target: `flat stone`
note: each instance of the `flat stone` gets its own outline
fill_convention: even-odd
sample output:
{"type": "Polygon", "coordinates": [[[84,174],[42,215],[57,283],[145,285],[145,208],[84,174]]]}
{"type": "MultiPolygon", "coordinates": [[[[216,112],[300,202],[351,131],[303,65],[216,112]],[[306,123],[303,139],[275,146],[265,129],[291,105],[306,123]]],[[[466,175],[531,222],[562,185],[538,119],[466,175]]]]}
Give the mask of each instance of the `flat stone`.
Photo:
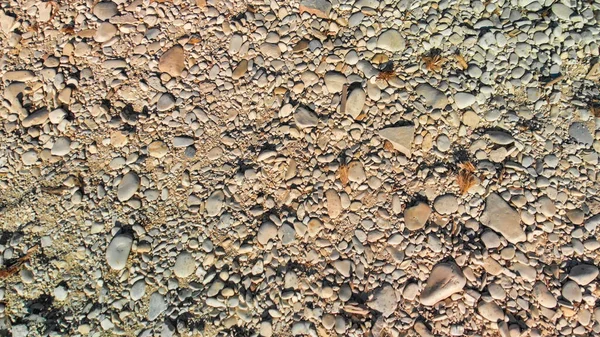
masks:
{"type": "Polygon", "coordinates": [[[339,217],[342,211],[341,199],[339,195],[335,190],[331,189],[330,189],[325,192],[325,196],[327,201],[327,208],[329,217],[334,219],[339,217]]]}
{"type": "Polygon", "coordinates": [[[318,125],[319,119],[317,115],[312,111],[305,107],[299,106],[294,114],[294,120],[296,124],[300,128],[309,128],[314,127],[318,125]]]}
{"type": "Polygon", "coordinates": [[[484,244],[486,248],[491,249],[499,247],[501,243],[500,240],[499,236],[494,232],[490,230],[485,230],[481,235],[481,239],[484,244]]]}
{"type": "Polygon", "coordinates": [[[421,293],[420,298],[421,305],[432,306],[456,293],[460,292],[466,284],[466,279],[460,267],[453,262],[443,262],[434,266],[427,280],[425,287],[421,293]]]}
{"type": "Polygon", "coordinates": [[[188,252],[183,252],[178,255],[175,264],[173,268],[173,271],[176,276],[180,278],[186,278],[190,276],[195,272],[196,268],[196,262],[193,256],[188,252]]]}
{"type": "Polygon", "coordinates": [[[494,302],[488,302],[481,300],[478,305],[477,310],[480,315],[486,319],[493,322],[497,322],[503,320],[504,320],[504,313],[500,307],[494,302]]]}
{"type": "Polygon", "coordinates": [[[563,297],[572,303],[577,303],[581,302],[583,298],[581,289],[577,282],[569,280],[562,286],[561,293],[563,297]]]}
{"type": "Polygon", "coordinates": [[[63,156],[67,155],[70,151],[70,147],[71,143],[70,139],[66,137],[61,137],[57,139],[53,145],[51,150],[51,154],[55,156],[63,156]]]}
{"type": "Polygon", "coordinates": [[[355,119],[361,114],[365,104],[366,99],[366,95],[365,91],[361,88],[356,88],[349,92],[346,102],[346,113],[353,117],[355,119]]]}
{"type": "Polygon", "coordinates": [[[240,61],[232,73],[232,79],[236,80],[242,78],[246,73],[248,69],[248,62],[247,60],[244,60],[240,61]]]}
{"type": "Polygon", "coordinates": [[[418,230],[424,227],[431,213],[431,208],[425,203],[420,202],[415,205],[411,207],[406,208],[404,212],[404,218],[405,224],[407,229],[412,230],[418,230]]]}
{"type": "Polygon", "coordinates": [[[434,201],[433,207],[439,214],[446,215],[455,213],[458,209],[458,201],[455,195],[451,194],[446,194],[437,197],[434,201]]]}
{"type": "Polygon", "coordinates": [[[148,152],[151,157],[157,158],[161,158],[165,156],[168,152],[168,147],[166,143],[162,141],[158,140],[154,141],[148,145],[148,152]]]}
{"type": "Polygon", "coordinates": [[[392,127],[386,128],[379,131],[379,136],[387,140],[392,144],[394,148],[408,157],[412,156],[411,155],[411,148],[414,137],[415,130],[414,125],[406,125],[408,126],[392,127]]]}
{"type": "Polygon", "coordinates": [[[340,274],[345,277],[350,277],[350,272],[351,266],[352,264],[350,260],[337,260],[333,262],[333,265],[340,274]]]}
{"type": "Polygon", "coordinates": [[[366,174],[364,170],[364,168],[361,162],[359,161],[353,161],[348,164],[348,177],[349,181],[360,183],[364,182],[366,179],[366,174]]]}
{"type": "Polygon", "coordinates": [[[107,20],[111,18],[116,15],[117,15],[118,11],[118,7],[117,4],[111,1],[103,1],[98,3],[94,6],[92,11],[93,13],[98,19],[103,20],[107,20]]]}
{"type": "Polygon", "coordinates": [[[116,270],[121,270],[125,268],[128,258],[133,242],[133,238],[130,234],[124,233],[123,234],[119,234],[114,237],[109,244],[106,250],[106,259],[108,264],[111,269],[116,270]]]}
{"type": "Polygon", "coordinates": [[[324,18],[329,18],[330,13],[332,9],[331,3],[327,0],[302,0],[299,9],[300,13],[306,12],[310,14],[313,14],[319,17],[324,18]]]}
{"type": "Polygon", "coordinates": [[[146,288],[146,283],[144,279],[142,279],[135,282],[130,289],[130,295],[131,299],[135,301],[139,300],[144,296],[146,288]]]}
{"type": "Polygon", "coordinates": [[[23,127],[29,127],[37,125],[41,125],[43,124],[48,120],[49,116],[49,112],[47,109],[43,108],[36,111],[28,115],[22,122],[23,127]]]}
{"type": "Polygon", "coordinates": [[[596,214],[585,221],[584,225],[587,231],[594,232],[596,229],[600,224],[600,214],[596,214]]]}
{"type": "Polygon", "coordinates": [[[119,201],[123,202],[129,200],[136,193],[139,188],[140,184],[140,179],[136,172],[130,171],[122,178],[118,186],[117,193],[117,197],[119,201]]]}
{"type": "Polygon", "coordinates": [[[573,10],[565,5],[559,2],[557,2],[552,5],[552,11],[559,19],[566,20],[570,20],[571,15],[573,14],[573,10]]]}
{"type": "Polygon", "coordinates": [[[598,275],[599,271],[597,267],[593,265],[587,264],[579,264],[571,269],[569,273],[569,278],[571,279],[580,285],[587,285],[594,281],[598,275]]]}
{"type": "Polygon", "coordinates": [[[25,152],[21,155],[21,161],[22,161],[24,165],[33,165],[37,162],[38,158],[38,156],[36,152],[32,150],[25,152]]]}
{"type": "Polygon", "coordinates": [[[158,67],[160,72],[166,73],[174,77],[180,76],[185,68],[185,58],[184,49],[179,45],[175,45],[168,50],[160,57],[158,67]]]}
{"type": "Polygon", "coordinates": [[[346,76],[339,72],[335,71],[330,71],[325,74],[324,79],[327,89],[330,93],[338,93],[342,91],[343,87],[347,82],[347,80],[346,76]]]}
{"type": "Polygon", "coordinates": [[[163,295],[156,291],[155,290],[150,297],[149,303],[148,318],[151,322],[157,318],[167,309],[168,305],[163,295]]]}
{"type": "Polygon", "coordinates": [[[459,109],[464,109],[471,106],[475,103],[476,99],[476,97],[472,94],[461,92],[455,94],[454,99],[456,104],[459,109]]]}
{"type": "Polygon", "coordinates": [[[175,105],[175,99],[172,95],[168,93],[163,93],[160,97],[157,103],[157,110],[160,112],[167,111],[174,107],[175,105]]]}
{"type": "Polygon", "coordinates": [[[28,82],[32,81],[36,79],[35,73],[31,71],[27,70],[16,70],[14,71],[7,71],[3,76],[3,80],[5,81],[28,82]]]}
{"type": "Polygon", "coordinates": [[[549,291],[544,283],[537,281],[533,289],[533,295],[541,306],[548,308],[554,308],[557,304],[557,300],[551,292],[549,291]]]}
{"type": "Polygon", "coordinates": [[[476,128],[479,124],[481,119],[480,118],[476,113],[470,110],[468,110],[463,114],[462,119],[463,124],[472,128],[476,128]]]}
{"type": "Polygon", "coordinates": [[[186,147],[190,146],[194,144],[194,138],[185,136],[177,136],[173,137],[173,143],[172,141],[173,147],[178,148],[186,147]]]}
{"type": "Polygon", "coordinates": [[[276,225],[271,222],[266,221],[262,224],[258,230],[257,237],[257,241],[262,245],[266,245],[269,241],[274,239],[276,238],[278,233],[278,229],[276,225]]]}
{"type": "Polygon", "coordinates": [[[399,52],[404,51],[405,47],[405,40],[400,33],[400,32],[394,29],[389,29],[384,32],[380,34],[377,40],[377,47],[391,52],[399,52]]]}
{"type": "Polygon", "coordinates": [[[514,138],[509,133],[501,131],[492,130],[486,132],[486,135],[488,135],[490,139],[494,144],[503,145],[508,145],[513,143],[514,142],[514,138]]]}
{"type": "Polygon", "coordinates": [[[521,226],[521,218],[518,212],[513,209],[502,197],[495,193],[491,193],[487,198],[485,208],[482,214],[481,219],[481,223],[504,236],[511,243],[515,244],[526,240],[526,235],[521,226]]]}
{"type": "Polygon", "coordinates": [[[279,227],[278,232],[278,237],[283,245],[287,245],[291,244],[295,242],[296,232],[294,228],[290,225],[286,223],[279,227]]]}
{"type": "MultiPolygon", "coordinates": [[[[15,24],[17,20],[15,16],[10,14],[5,13],[4,11],[0,10],[0,28],[6,35],[15,29],[17,25],[15,24]]],[[[18,325],[20,326],[24,326],[26,330],[27,329],[27,325],[18,325]]],[[[14,330],[13,333],[14,335],[14,330]]]]}
{"type": "Polygon", "coordinates": [[[106,22],[104,22],[98,27],[94,36],[94,40],[97,42],[101,43],[106,42],[113,38],[117,33],[118,31],[116,26],[110,23],[106,22]]]}
{"type": "Polygon", "coordinates": [[[588,146],[592,144],[594,140],[594,138],[585,124],[580,122],[576,122],[571,124],[568,130],[569,136],[573,138],[577,142],[588,146]]]}
{"type": "Polygon", "coordinates": [[[398,304],[398,300],[395,291],[391,285],[387,284],[378,288],[373,292],[371,300],[366,303],[368,307],[381,313],[386,317],[390,316],[394,313],[396,309],[398,304]]]}
{"type": "Polygon", "coordinates": [[[424,83],[417,86],[415,90],[418,95],[424,99],[426,104],[430,106],[434,109],[442,109],[447,106],[449,102],[447,97],[444,92],[435,88],[428,84],[424,83]]]}
{"type": "Polygon", "coordinates": [[[224,191],[218,190],[212,193],[207,200],[206,205],[206,210],[208,215],[211,216],[216,216],[220,214],[224,204],[224,202],[225,196],[223,192],[224,191]]]}

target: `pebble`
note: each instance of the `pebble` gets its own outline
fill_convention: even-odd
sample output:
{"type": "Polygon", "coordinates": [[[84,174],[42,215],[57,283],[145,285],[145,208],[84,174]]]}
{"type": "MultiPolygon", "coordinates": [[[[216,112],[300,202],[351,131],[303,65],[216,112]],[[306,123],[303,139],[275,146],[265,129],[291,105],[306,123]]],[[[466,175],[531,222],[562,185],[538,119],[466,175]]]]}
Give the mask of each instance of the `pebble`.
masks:
{"type": "Polygon", "coordinates": [[[332,71],[331,72],[327,72],[324,77],[324,79],[327,89],[330,93],[337,93],[342,91],[343,87],[347,82],[347,77],[342,74],[338,72],[332,71]]]}
{"type": "Polygon", "coordinates": [[[491,193],[487,198],[485,202],[485,208],[481,216],[481,223],[499,233],[511,243],[518,243],[526,240],[526,235],[520,224],[521,220],[519,213],[512,208],[502,197],[495,193],[491,193]]]}
{"type": "Polygon", "coordinates": [[[374,290],[371,296],[371,299],[367,302],[367,306],[372,309],[378,311],[386,317],[391,315],[395,312],[398,305],[398,302],[395,291],[391,285],[387,284],[374,290]]]}
{"type": "Polygon", "coordinates": [[[572,281],[568,281],[563,284],[562,288],[561,293],[564,298],[572,303],[577,303],[581,302],[583,297],[582,295],[582,291],[578,284],[576,282],[572,281]]]}
{"type": "Polygon", "coordinates": [[[70,139],[69,139],[65,137],[61,137],[56,140],[56,141],[52,147],[51,152],[52,155],[59,156],[63,156],[67,155],[70,151],[70,147],[71,143],[70,139]]]}
{"type": "Polygon", "coordinates": [[[98,27],[94,36],[94,40],[97,42],[102,43],[106,42],[112,39],[116,35],[118,31],[116,26],[110,23],[106,22],[104,22],[98,27]]]}
{"type": "Polygon", "coordinates": [[[541,306],[548,308],[553,308],[557,306],[557,301],[553,294],[549,291],[545,284],[541,282],[536,282],[536,283],[533,289],[533,294],[536,299],[541,306]]]}
{"type": "Polygon", "coordinates": [[[460,267],[453,262],[443,262],[435,265],[432,270],[428,278],[425,286],[420,296],[420,303],[426,306],[433,306],[437,303],[461,291],[466,284],[466,279],[460,267]]]}
{"type": "Polygon", "coordinates": [[[133,242],[133,237],[129,234],[119,234],[114,236],[106,250],[106,258],[107,262],[111,269],[116,270],[121,270],[125,268],[133,242]]]}
{"type": "Polygon", "coordinates": [[[261,245],[265,245],[271,240],[272,240],[277,237],[278,230],[277,228],[273,223],[269,222],[265,222],[260,226],[259,230],[258,228],[257,240],[261,245]]]}
{"type": "Polygon", "coordinates": [[[449,102],[447,97],[443,91],[434,88],[428,84],[421,84],[416,87],[415,92],[416,90],[417,94],[424,98],[426,104],[430,106],[434,109],[442,109],[447,106],[449,102]]]}
{"type": "Polygon", "coordinates": [[[162,94],[158,100],[157,105],[157,109],[160,113],[161,112],[167,111],[171,109],[175,106],[175,99],[171,94],[165,93],[166,94],[162,94]]]}
{"type": "Polygon", "coordinates": [[[459,109],[464,109],[471,106],[475,103],[476,99],[477,98],[473,95],[468,93],[461,92],[456,94],[455,93],[454,99],[456,104],[459,109]]]}
{"type": "Polygon", "coordinates": [[[169,74],[171,76],[176,77],[180,76],[185,68],[185,58],[184,49],[179,45],[177,45],[172,47],[162,54],[159,60],[158,67],[159,71],[169,74]]]}
{"type": "Polygon", "coordinates": [[[565,20],[569,20],[572,14],[573,14],[573,10],[568,7],[565,5],[559,2],[552,4],[552,12],[560,19],[565,20]]]}
{"type": "Polygon", "coordinates": [[[434,201],[433,205],[435,210],[439,213],[444,215],[451,214],[455,213],[458,209],[458,201],[455,195],[450,194],[446,194],[437,197],[434,201]]]}
{"type": "Polygon", "coordinates": [[[194,258],[189,252],[183,252],[178,255],[174,266],[173,271],[176,276],[180,278],[186,278],[190,276],[195,272],[196,268],[196,263],[194,258]]]}
{"type": "Polygon", "coordinates": [[[504,313],[500,307],[494,302],[480,301],[477,307],[477,310],[480,315],[486,319],[493,322],[504,321],[504,313]]]}
{"type": "Polygon", "coordinates": [[[328,215],[332,218],[338,218],[342,212],[342,210],[341,199],[339,195],[335,190],[331,189],[328,189],[325,194],[327,203],[327,207],[328,215]]]}
{"type": "Polygon", "coordinates": [[[118,5],[111,1],[101,1],[103,2],[98,2],[93,8],[92,12],[98,19],[103,20],[107,20],[113,17],[118,14],[118,5]]]}
{"type": "Polygon", "coordinates": [[[322,18],[329,18],[332,7],[331,3],[327,0],[302,0],[299,9],[301,13],[306,12],[310,13],[322,18]]]}
{"type": "Polygon", "coordinates": [[[576,122],[571,124],[568,130],[569,136],[573,138],[577,142],[583,144],[587,146],[591,145],[593,143],[594,139],[586,125],[580,122],[576,122]]]}
{"type": "Polygon", "coordinates": [[[43,124],[48,120],[49,116],[49,111],[46,109],[40,109],[28,115],[22,122],[23,127],[27,127],[26,128],[38,125],[42,125],[43,124]]]}
{"type": "Polygon", "coordinates": [[[130,296],[132,300],[136,301],[141,299],[145,295],[146,285],[146,281],[142,279],[137,281],[131,286],[130,292],[130,296]]]}
{"type": "Polygon", "coordinates": [[[208,215],[212,217],[219,215],[224,205],[225,196],[223,192],[224,191],[217,190],[219,191],[214,191],[209,197],[207,200],[206,205],[206,210],[208,215]]]}
{"type": "Polygon", "coordinates": [[[299,106],[294,114],[294,120],[296,124],[299,128],[310,128],[314,127],[318,125],[319,119],[317,115],[312,111],[305,107],[299,106]]]}
{"type": "Polygon", "coordinates": [[[587,264],[580,264],[575,266],[570,270],[569,274],[569,278],[574,281],[578,284],[584,286],[589,284],[597,278],[599,271],[597,267],[593,265],[587,264]]]}
{"type": "Polygon", "coordinates": [[[377,47],[391,52],[400,52],[404,51],[405,47],[405,40],[400,33],[400,32],[394,29],[388,29],[379,35],[377,42],[377,47]]]}
{"type": "Polygon", "coordinates": [[[164,296],[156,291],[151,294],[148,306],[148,320],[152,321],[159,317],[163,312],[167,310],[168,305],[164,296]]]}
{"type": "Polygon", "coordinates": [[[366,96],[365,91],[361,88],[356,88],[349,92],[346,102],[346,113],[350,115],[351,117],[355,119],[361,114],[365,104],[366,96]]]}
{"type": "Polygon", "coordinates": [[[128,200],[132,198],[138,190],[140,186],[140,179],[136,172],[131,171],[124,175],[119,184],[117,190],[117,197],[119,201],[123,202],[128,200]]]}
{"type": "Polygon", "coordinates": [[[156,140],[158,141],[154,141],[148,145],[148,151],[149,155],[155,158],[161,158],[165,156],[168,152],[168,147],[166,143],[162,141],[156,140]]]}
{"type": "Polygon", "coordinates": [[[414,231],[415,230],[419,230],[423,228],[427,222],[431,213],[431,209],[426,203],[418,202],[415,206],[407,207],[404,213],[404,218],[405,224],[407,229],[414,231]]]}
{"type": "Polygon", "coordinates": [[[379,135],[390,142],[396,150],[409,157],[411,156],[411,149],[414,138],[415,133],[415,129],[413,125],[408,125],[406,126],[385,128],[379,131],[379,135]]]}

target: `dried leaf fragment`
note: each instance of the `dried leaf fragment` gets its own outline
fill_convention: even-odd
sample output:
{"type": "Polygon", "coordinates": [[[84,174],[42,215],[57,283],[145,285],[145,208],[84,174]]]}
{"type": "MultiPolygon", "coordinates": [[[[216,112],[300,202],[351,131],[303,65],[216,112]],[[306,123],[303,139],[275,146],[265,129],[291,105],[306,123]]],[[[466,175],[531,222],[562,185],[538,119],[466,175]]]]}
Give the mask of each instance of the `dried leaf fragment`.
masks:
{"type": "Polygon", "coordinates": [[[2,270],[0,270],[0,279],[6,278],[11,276],[17,273],[22,265],[32,257],[32,256],[39,247],[39,245],[35,245],[30,249],[28,251],[24,256],[20,258],[15,262],[13,264],[2,270]]]}
{"type": "Polygon", "coordinates": [[[422,56],[422,59],[426,67],[429,71],[433,71],[433,72],[441,70],[443,66],[447,59],[441,56],[438,51],[434,51],[429,54],[430,55],[424,56],[422,56]]]}
{"type": "Polygon", "coordinates": [[[464,162],[459,165],[459,171],[457,179],[457,183],[458,183],[461,195],[463,195],[468,192],[469,189],[475,185],[475,178],[474,174],[475,169],[474,165],[470,162],[464,162]]]}
{"type": "Polygon", "coordinates": [[[348,176],[348,166],[344,164],[341,164],[338,170],[339,177],[342,184],[342,185],[346,186],[347,185],[349,181],[348,176]]]}
{"type": "Polygon", "coordinates": [[[462,55],[458,54],[455,54],[455,58],[459,66],[462,70],[466,70],[468,68],[468,64],[462,55]]]}

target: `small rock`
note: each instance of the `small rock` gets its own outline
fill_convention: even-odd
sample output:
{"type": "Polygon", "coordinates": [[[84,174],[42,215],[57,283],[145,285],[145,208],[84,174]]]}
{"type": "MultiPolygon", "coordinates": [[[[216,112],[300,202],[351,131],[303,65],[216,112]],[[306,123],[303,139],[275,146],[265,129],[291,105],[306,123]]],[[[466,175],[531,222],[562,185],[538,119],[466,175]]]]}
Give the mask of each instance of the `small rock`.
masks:
{"type": "Polygon", "coordinates": [[[104,1],[97,3],[93,8],[92,12],[98,19],[103,20],[107,20],[111,18],[116,15],[117,15],[118,11],[118,5],[111,1],[104,1]]]}
{"type": "Polygon", "coordinates": [[[537,282],[533,289],[533,295],[537,300],[540,305],[547,308],[553,308],[557,306],[557,301],[553,294],[548,290],[545,284],[541,282],[537,282]]]}
{"type": "Polygon", "coordinates": [[[442,109],[448,105],[448,99],[443,91],[434,88],[428,84],[420,84],[415,88],[416,93],[424,99],[427,105],[431,106],[434,109],[442,109]]]}
{"type": "Polygon", "coordinates": [[[474,95],[467,93],[461,92],[456,94],[455,93],[454,99],[456,104],[459,109],[464,109],[471,106],[475,103],[476,99],[474,95]]]}
{"type": "Polygon", "coordinates": [[[521,218],[518,212],[516,211],[497,194],[495,193],[491,193],[486,200],[485,208],[482,214],[481,219],[481,223],[504,236],[508,241],[514,244],[526,240],[526,235],[520,224],[521,218]]]}
{"type": "Polygon", "coordinates": [[[561,292],[562,296],[566,299],[572,303],[576,303],[581,302],[583,297],[582,295],[582,291],[578,284],[574,281],[567,281],[562,287],[561,292]]]}
{"type": "Polygon", "coordinates": [[[569,273],[569,278],[571,279],[580,285],[587,285],[594,281],[598,275],[599,271],[597,267],[593,265],[587,264],[579,264],[571,269],[569,273]]]}
{"type": "Polygon", "coordinates": [[[149,155],[155,158],[161,158],[165,156],[168,152],[168,147],[165,142],[157,140],[153,142],[148,145],[148,151],[149,155]]]}
{"type": "Polygon", "coordinates": [[[160,72],[167,73],[174,77],[180,76],[185,68],[185,58],[184,49],[180,45],[176,45],[168,50],[160,57],[158,67],[160,72]]]}
{"type": "Polygon", "coordinates": [[[377,40],[377,47],[391,52],[399,52],[404,51],[405,47],[405,40],[400,33],[400,32],[394,29],[389,29],[384,32],[380,34],[377,40]]]}
{"type": "Polygon", "coordinates": [[[106,22],[104,22],[98,27],[94,36],[94,40],[97,42],[102,43],[106,42],[110,40],[116,35],[118,31],[116,26],[110,23],[106,22]]]}
{"type": "Polygon", "coordinates": [[[347,80],[346,76],[338,72],[334,71],[330,71],[325,74],[324,79],[327,89],[330,93],[337,93],[342,91],[343,87],[347,82],[347,80]]]}
{"type": "Polygon", "coordinates": [[[168,93],[163,93],[160,97],[157,103],[157,110],[160,112],[167,111],[174,107],[175,105],[175,99],[172,95],[168,93]]]}
{"type": "Polygon", "coordinates": [[[119,234],[114,237],[113,238],[107,248],[106,253],[106,259],[109,266],[114,270],[121,270],[125,268],[129,254],[130,253],[133,241],[133,238],[130,234],[125,233],[119,234]]]}
{"type": "Polygon", "coordinates": [[[385,317],[392,315],[395,311],[398,305],[398,301],[395,290],[393,289],[391,285],[387,284],[383,286],[378,288],[373,292],[372,298],[368,303],[367,301],[367,306],[374,310],[382,313],[385,317]]]}
{"type": "Polygon", "coordinates": [[[333,262],[333,265],[340,274],[345,277],[350,277],[351,261],[349,260],[338,260],[333,262]]]}
{"type": "Polygon", "coordinates": [[[118,186],[117,192],[117,196],[118,200],[122,202],[130,199],[137,191],[140,185],[140,179],[138,175],[134,172],[130,171],[122,178],[118,186]]]}
{"type": "Polygon", "coordinates": [[[348,179],[353,182],[361,183],[365,181],[366,179],[366,174],[363,167],[362,163],[358,161],[353,161],[348,164],[348,179]]]}
{"type": "Polygon", "coordinates": [[[156,319],[162,313],[167,309],[167,303],[163,295],[156,291],[150,295],[148,315],[148,319],[152,321],[156,319]]]}
{"type": "Polygon", "coordinates": [[[41,125],[43,124],[48,120],[49,116],[49,111],[46,109],[40,109],[28,115],[22,122],[23,127],[29,127],[37,125],[41,125]]]}
{"type": "Polygon", "coordinates": [[[176,276],[180,278],[186,278],[190,276],[195,272],[196,268],[196,263],[193,257],[189,252],[183,252],[178,255],[174,266],[173,271],[176,276]]]}
{"type": "Polygon", "coordinates": [[[346,102],[346,113],[351,116],[355,119],[361,114],[364,107],[366,98],[366,94],[364,90],[360,87],[352,90],[348,95],[346,102]]]}
{"type": "Polygon", "coordinates": [[[130,290],[130,295],[131,299],[135,301],[139,300],[144,296],[146,288],[146,284],[145,280],[141,279],[141,280],[136,281],[132,286],[130,290]]]}
{"type": "Polygon", "coordinates": [[[332,9],[331,3],[327,0],[303,0],[300,4],[299,9],[300,13],[306,12],[317,16],[323,18],[329,18],[330,13],[332,9]]]}
{"type": "Polygon", "coordinates": [[[328,213],[330,217],[335,219],[336,218],[340,215],[342,211],[341,200],[339,195],[335,190],[331,189],[330,189],[326,191],[325,195],[327,202],[327,207],[328,213]]]}
{"type": "Polygon", "coordinates": [[[260,227],[258,230],[257,236],[257,240],[261,245],[265,245],[271,240],[277,237],[278,231],[277,227],[271,222],[264,222],[260,227]]]}
{"type": "Polygon", "coordinates": [[[494,302],[490,302],[480,301],[477,308],[478,313],[489,321],[496,322],[504,320],[504,313],[500,307],[494,302]]]}
{"type": "Polygon", "coordinates": [[[503,145],[508,145],[514,142],[514,138],[508,133],[507,132],[499,131],[491,130],[493,131],[488,131],[485,133],[489,136],[491,141],[496,144],[503,145]]]}
{"type": "Polygon", "coordinates": [[[557,2],[552,5],[552,11],[559,19],[566,20],[570,20],[570,16],[573,14],[573,10],[565,5],[559,2],[557,2]]]}
{"type": "Polygon", "coordinates": [[[580,122],[575,122],[570,125],[568,132],[570,137],[571,137],[576,141],[587,146],[592,145],[594,138],[585,124],[580,122]]]}
{"type": "Polygon", "coordinates": [[[394,147],[394,148],[408,157],[412,156],[411,155],[411,148],[414,137],[415,130],[414,125],[406,125],[408,126],[395,127],[391,127],[383,129],[379,131],[379,135],[383,138],[389,141],[394,147]]]}
{"type": "Polygon", "coordinates": [[[421,304],[428,306],[432,306],[441,301],[462,290],[466,284],[466,279],[460,267],[453,262],[443,262],[434,266],[427,280],[425,287],[421,293],[420,300],[421,304]]]}
{"type": "Polygon", "coordinates": [[[59,156],[63,156],[67,155],[70,151],[70,147],[71,143],[70,139],[65,137],[61,137],[56,140],[56,141],[52,147],[51,152],[52,155],[59,156]]]}
{"type": "Polygon", "coordinates": [[[420,202],[415,205],[411,207],[406,208],[404,212],[404,218],[405,224],[407,229],[412,230],[418,230],[424,227],[431,213],[431,208],[425,203],[420,202]]]}
{"type": "Polygon", "coordinates": [[[217,190],[211,194],[206,203],[206,210],[209,216],[215,216],[219,215],[221,211],[224,204],[225,195],[224,195],[223,191],[219,190],[217,190]]]}
{"type": "Polygon", "coordinates": [[[449,194],[445,194],[436,198],[433,205],[435,210],[439,213],[443,215],[451,214],[455,213],[458,209],[458,201],[455,195],[449,194]]]}
{"type": "Polygon", "coordinates": [[[247,60],[244,60],[240,61],[232,73],[232,79],[236,80],[241,78],[244,76],[248,69],[248,62],[247,60]]]}
{"type": "Polygon", "coordinates": [[[317,115],[312,111],[302,106],[299,106],[294,114],[294,120],[296,124],[299,128],[307,128],[314,127],[318,125],[319,119],[317,115]]]}

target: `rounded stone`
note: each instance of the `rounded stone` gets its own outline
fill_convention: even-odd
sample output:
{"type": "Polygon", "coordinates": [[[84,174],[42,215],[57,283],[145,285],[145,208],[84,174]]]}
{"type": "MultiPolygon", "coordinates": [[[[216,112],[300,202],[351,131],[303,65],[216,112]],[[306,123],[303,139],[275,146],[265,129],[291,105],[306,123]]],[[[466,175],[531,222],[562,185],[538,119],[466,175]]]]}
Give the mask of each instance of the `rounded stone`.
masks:
{"type": "Polygon", "coordinates": [[[196,262],[194,258],[189,252],[183,252],[178,255],[174,266],[173,271],[176,276],[180,278],[186,278],[190,276],[195,272],[196,268],[196,262]]]}
{"type": "Polygon", "coordinates": [[[437,212],[444,215],[455,213],[458,209],[458,201],[455,195],[450,194],[446,194],[440,196],[435,199],[434,203],[434,207],[437,212]]]}
{"type": "Polygon", "coordinates": [[[114,237],[113,238],[107,248],[106,253],[106,259],[109,266],[114,270],[121,270],[125,268],[129,254],[130,253],[133,241],[133,237],[129,234],[125,233],[123,234],[119,234],[114,237]]]}

